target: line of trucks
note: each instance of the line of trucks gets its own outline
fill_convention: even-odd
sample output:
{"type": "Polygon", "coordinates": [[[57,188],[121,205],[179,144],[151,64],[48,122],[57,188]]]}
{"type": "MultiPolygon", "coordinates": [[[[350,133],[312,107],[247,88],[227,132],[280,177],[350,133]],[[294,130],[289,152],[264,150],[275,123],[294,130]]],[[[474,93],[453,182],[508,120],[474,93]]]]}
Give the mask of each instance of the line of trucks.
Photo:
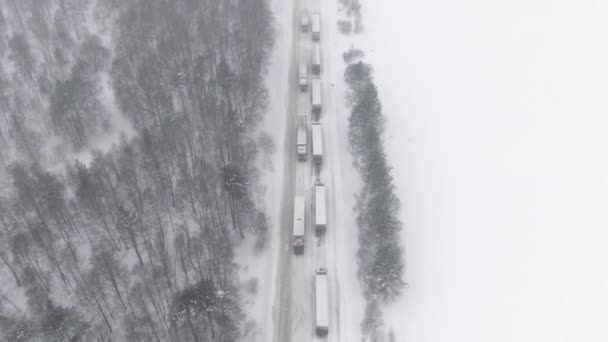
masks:
{"type": "MultiPolygon", "coordinates": [[[[327,270],[324,268],[318,268],[315,273],[314,284],[315,282],[315,333],[320,336],[328,334],[329,322],[328,279],[327,270]]],[[[305,222],[305,197],[300,195],[295,197],[294,202],[293,243],[293,249],[296,254],[302,254],[304,250],[305,222]]],[[[325,185],[316,183],[314,191],[315,210],[314,214],[315,224],[315,234],[320,235],[326,233],[326,198],[325,185]]]]}
{"type": "MultiPolygon", "coordinates": [[[[306,116],[302,115],[297,117],[296,122],[297,122],[296,151],[298,160],[303,161],[307,161],[308,151],[308,137],[306,116]]],[[[322,124],[319,122],[314,122],[311,124],[312,138],[312,150],[313,162],[317,165],[322,164],[323,158],[322,124]]]]}
{"type": "MultiPolygon", "coordinates": [[[[293,233],[293,249],[295,254],[304,254],[305,223],[305,199],[303,195],[297,195],[294,199],[293,233]]],[[[325,185],[319,182],[314,187],[314,200],[315,204],[314,209],[314,217],[315,235],[320,236],[326,233],[326,192],[325,185]]]]}
{"type": "MultiPolygon", "coordinates": [[[[312,116],[318,119],[310,124],[312,140],[312,158],[315,165],[320,166],[323,160],[322,124],[318,122],[321,112],[321,97],[322,91],[320,75],[321,69],[321,50],[319,45],[321,20],[318,12],[313,13],[310,18],[306,12],[301,12],[300,27],[302,32],[308,32],[310,26],[313,44],[311,51],[311,69],[313,76],[310,82],[312,116]]],[[[327,269],[322,267],[316,269],[314,277],[315,315],[315,330],[318,337],[327,334],[329,326],[328,274],[327,269]]],[[[305,243],[305,215],[306,207],[305,196],[298,195],[294,197],[293,235],[292,246],[295,254],[303,254],[305,243]]],[[[316,237],[325,234],[327,228],[326,205],[326,190],[325,185],[318,181],[314,184],[314,227],[316,237]]],[[[296,137],[296,153],[299,161],[306,161],[308,154],[308,130],[306,115],[298,115],[296,119],[297,128],[296,137]]],[[[308,64],[305,58],[300,63],[299,70],[298,85],[301,91],[306,92],[309,86],[308,64]]]]}

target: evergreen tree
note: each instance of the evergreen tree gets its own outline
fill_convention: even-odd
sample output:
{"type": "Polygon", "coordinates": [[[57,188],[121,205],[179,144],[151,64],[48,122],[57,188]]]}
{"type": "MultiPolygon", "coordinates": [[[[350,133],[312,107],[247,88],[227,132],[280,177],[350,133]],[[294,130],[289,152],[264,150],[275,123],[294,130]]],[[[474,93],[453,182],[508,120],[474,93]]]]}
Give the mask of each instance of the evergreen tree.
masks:
{"type": "Polygon", "coordinates": [[[373,267],[372,278],[373,279],[371,292],[378,295],[384,302],[388,303],[393,301],[398,297],[405,286],[403,279],[403,271],[404,267],[402,259],[402,252],[397,244],[391,243],[386,243],[378,248],[375,262],[373,267]]]}
{"type": "Polygon", "coordinates": [[[5,337],[7,342],[31,342],[35,334],[34,328],[30,322],[26,320],[21,320],[15,324],[5,337]]]}
{"type": "Polygon", "coordinates": [[[90,324],[82,320],[81,316],[72,308],[65,308],[60,306],[56,306],[50,302],[49,302],[45,312],[40,319],[40,334],[43,338],[42,340],[50,342],[64,342],[83,341],[82,337],[86,330],[90,329],[90,324]]]}
{"type": "Polygon", "coordinates": [[[378,332],[382,324],[380,304],[392,302],[400,295],[405,286],[403,279],[404,266],[402,249],[399,240],[399,233],[403,227],[399,217],[399,200],[395,194],[393,180],[383,144],[383,122],[382,108],[373,79],[371,67],[363,62],[348,65],[345,74],[345,80],[348,85],[347,98],[350,109],[348,136],[351,152],[364,183],[363,187],[357,199],[357,223],[359,227],[359,249],[357,253],[359,268],[358,274],[362,282],[367,305],[362,328],[364,335],[373,342],[379,338],[378,332]]]}

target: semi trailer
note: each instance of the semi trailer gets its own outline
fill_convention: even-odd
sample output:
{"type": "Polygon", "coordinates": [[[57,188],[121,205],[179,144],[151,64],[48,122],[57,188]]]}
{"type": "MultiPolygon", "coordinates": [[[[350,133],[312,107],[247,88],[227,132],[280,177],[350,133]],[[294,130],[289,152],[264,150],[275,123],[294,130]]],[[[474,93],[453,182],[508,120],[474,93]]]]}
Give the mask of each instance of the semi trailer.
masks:
{"type": "Polygon", "coordinates": [[[305,200],[304,196],[296,196],[294,199],[293,229],[293,249],[295,254],[302,254],[304,251],[305,219],[304,217],[305,211],[305,200]]]}
{"type": "Polygon", "coordinates": [[[315,203],[314,209],[315,211],[315,231],[316,235],[320,235],[326,233],[326,196],[325,185],[319,183],[315,185],[314,195],[315,203]]]}
{"type": "Polygon", "coordinates": [[[308,86],[308,74],[307,65],[306,61],[301,61],[301,63],[299,69],[299,76],[298,81],[299,87],[301,91],[306,91],[306,90],[308,86]]]}
{"type": "Polygon", "coordinates": [[[312,62],[312,72],[317,75],[319,75],[321,70],[321,54],[320,45],[318,44],[314,44],[311,52],[312,54],[311,58],[312,62]]]}
{"type": "Polygon", "coordinates": [[[329,317],[328,287],[327,271],[325,268],[317,268],[315,275],[315,318],[316,332],[317,336],[325,335],[328,333],[329,317]]]}
{"type": "Polygon", "coordinates": [[[302,11],[300,15],[300,23],[301,31],[303,32],[307,32],[310,23],[309,22],[310,20],[308,14],[304,11],[302,11]]]}
{"type": "Polygon", "coordinates": [[[322,104],[321,103],[322,99],[321,98],[321,80],[318,78],[313,78],[312,81],[311,99],[312,103],[312,109],[314,113],[319,114],[321,111],[322,104]]]}
{"type": "Polygon", "coordinates": [[[307,159],[307,135],[306,120],[306,116],[302,115],[297,117],[297,128],[296,147],[296,151],[298,159],[302,161],[307,159]]]}
{"type": "Polygon", "coordinates": [[[323,159],[323,149],[322,132],[322,128],[321,123],[317,122],[311,123],[312,133],[312,142],[313,160],[315,164],[321,164],[323,159]]]}
{"type": "Polygon", "coordinates": [[[319,41],[320,39],[320,28],[321,24],[320,15],[318,12],[316,12],[312,14],[312,37],[313,41],[319,41]]]}

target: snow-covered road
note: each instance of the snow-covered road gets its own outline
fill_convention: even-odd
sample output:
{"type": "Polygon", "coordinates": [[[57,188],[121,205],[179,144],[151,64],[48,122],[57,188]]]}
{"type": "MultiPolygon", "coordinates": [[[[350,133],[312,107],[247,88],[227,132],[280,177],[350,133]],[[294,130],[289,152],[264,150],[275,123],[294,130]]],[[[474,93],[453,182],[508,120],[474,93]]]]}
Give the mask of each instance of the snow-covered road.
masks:
{"type": "Polygon", "coordinates": [[[363,304],[356,275],[356,229],[353,212],[356,173],[352,168],[346,142],[346,124],[347,112],[344,106],[343,63],[340,57],[346,46],[337,32],[338,1],[292,0],[292,13],[286,13],[286,7],[276,6],[282,10],[278,19],[281,38],[291,37],[289,58],[275,60],[274,66],[282,70],[281,63],[289,62],[287,82],[271,85],[275,90],[274,99],[282,93],[279,89],[286,89],[285,117],[284,126],[285,138],[281,172],[283,176],[281,217],[277,219],[280,231],[278,238],[279,255],[274,303],[274,341],[279,342],[291,341],[300,342],[315,340],[338,341],[351,341],[358,340],[363,304]],[[323,108],[319,120],[323,126],[324,159],[320,168],[313,167],[310,145],[310,123],[318,119],[311,114],[310,88],[307,92],[298,92],[296,78],[299,61],[310,61],[313,44],[310,31],[306,33],[299,32],[298,23],[300,9],[310,13],[317,12],[321,14],[321,37],[320,44],[322,53],[321,72],[323,108]],[[314,273],[319,266],[328,269],[330,311],[328,336],[320,338],[315,336],[314,273]],[[293,199],[294,195],[304,195],[306,199],[306,234],[304,255],[295,256],[291,250],[293,210],[293,199]],[[325,183],[327,191],[327,234],[317,238],[314,233],[314,205],[313,186],[316,180],[325,183]],[[295,159],[295,118],[298,114],[307,116],[309,135],[309,154],[306,163],[295,159]]]}

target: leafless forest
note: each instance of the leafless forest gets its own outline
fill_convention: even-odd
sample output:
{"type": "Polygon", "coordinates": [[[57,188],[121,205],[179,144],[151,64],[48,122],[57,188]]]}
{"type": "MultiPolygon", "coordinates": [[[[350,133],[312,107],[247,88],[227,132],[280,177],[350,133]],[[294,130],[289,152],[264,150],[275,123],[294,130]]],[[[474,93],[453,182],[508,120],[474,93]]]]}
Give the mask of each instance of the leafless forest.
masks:
{"type": "Polygon", "coordinates": [[[273,43],[272,16],[266,0],[0,0],[0,259],[0,332],[6,341],[237,341],[242,335],[245,316],[242,311],[233,253],[235,244],[249,234],[263,245],[266,229],[264,215],[258,211],[254,198],[257,175],[256,158],[259,146],[256,124],[264,117],[267,95],[263,78],[273,43]]]}

